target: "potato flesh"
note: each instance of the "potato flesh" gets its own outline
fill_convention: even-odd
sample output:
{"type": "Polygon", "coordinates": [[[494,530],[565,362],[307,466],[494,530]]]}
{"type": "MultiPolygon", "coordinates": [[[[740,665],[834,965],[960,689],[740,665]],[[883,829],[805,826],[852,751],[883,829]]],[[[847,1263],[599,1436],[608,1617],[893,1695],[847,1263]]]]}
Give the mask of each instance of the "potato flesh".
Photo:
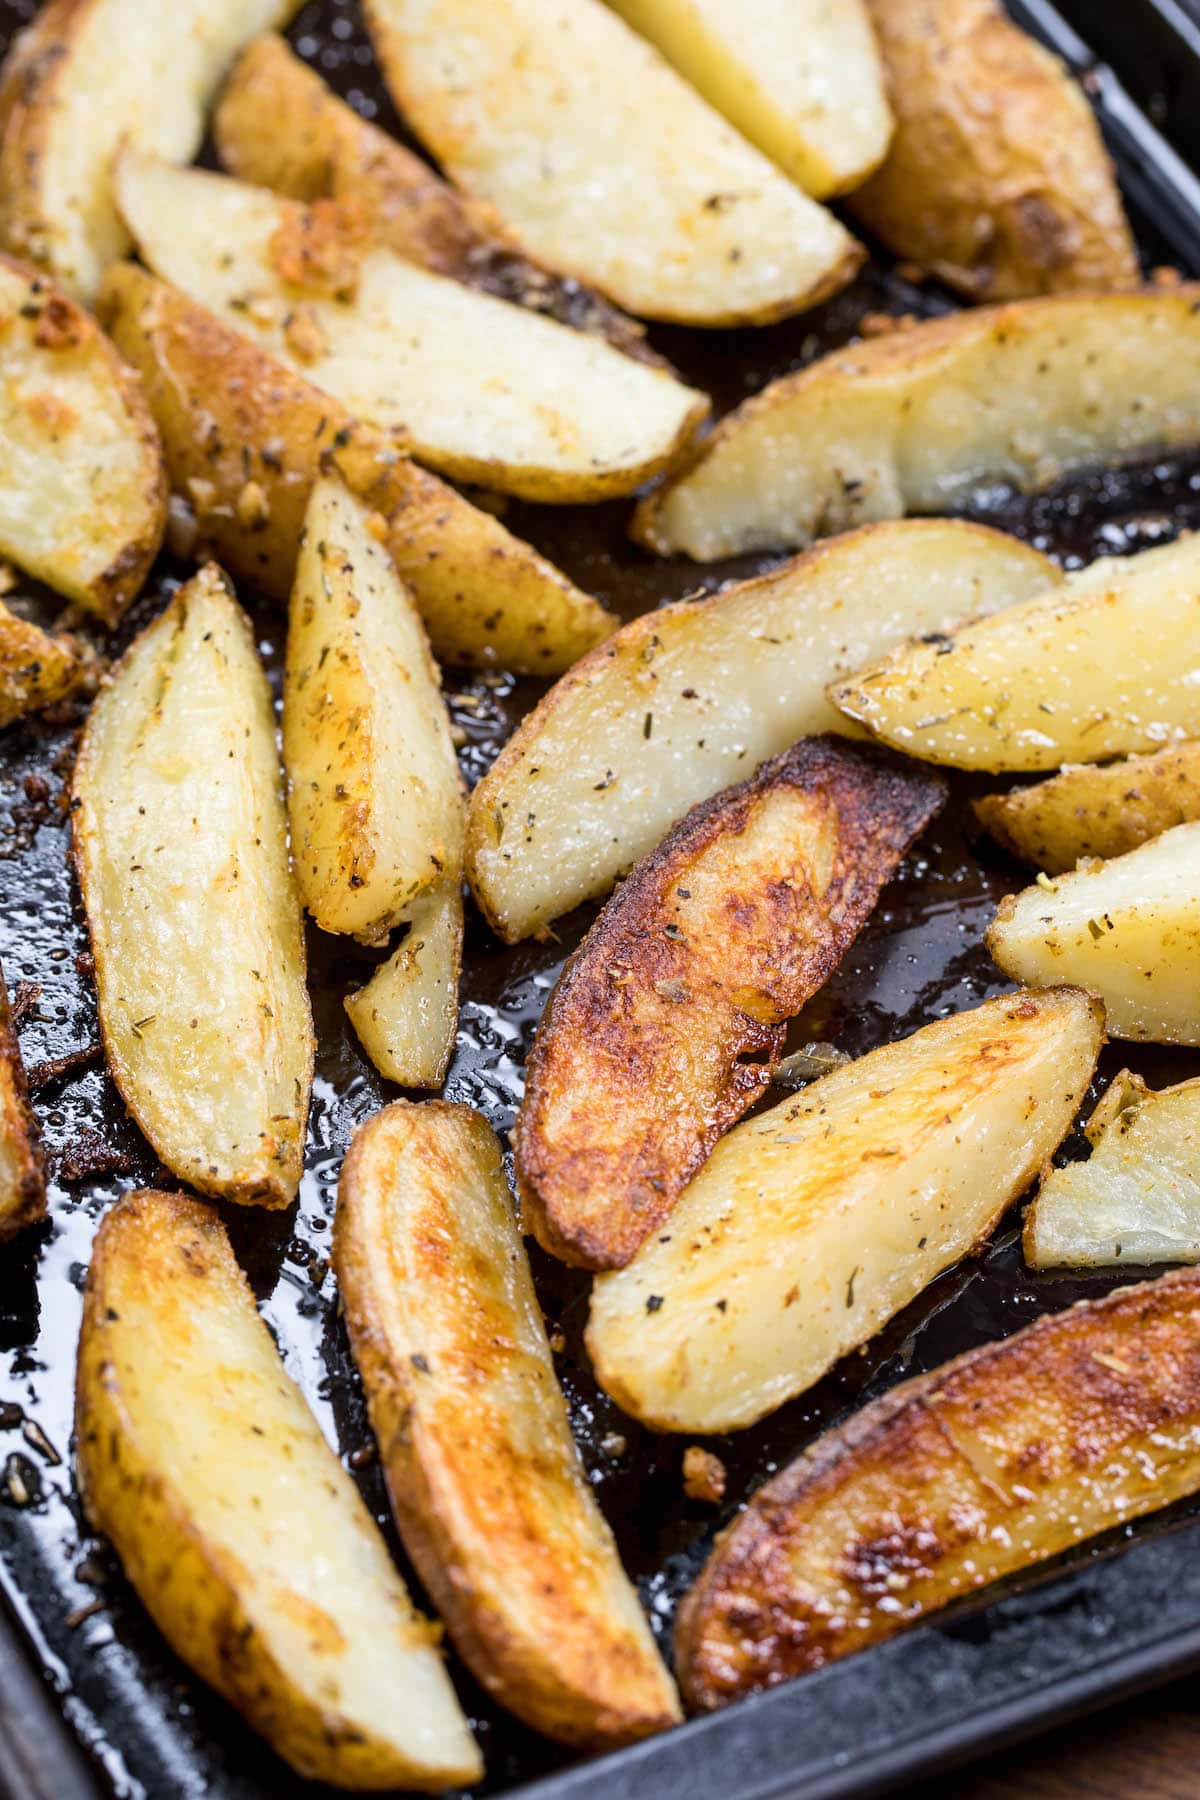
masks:
{"type": "Polygon", "coordinates": [[[660,554],[686,553],[700,562],[763,549],[803,548],[816,537],[874,520],[947,510],[998,481],[1032,489],[1085,466],[1194,442],[1200,437],[1200,286],[1126,294],[1049,297],[959,313],[841,350],[769,385],[722,422],[693,466],[641,504],[634,535],[660,554]]]}
{"type": "Polygon", "coordinates": [[[1050,886],[1035,885],[1003,901],[985,942],[996,963],[1014,980],[1035,986],[1075,981],[1103,997],[1110,1034],[1123,1039],[1190,1045],[1200,1044],[1200,842],[1200,823],[1180,825],[1121,857],[1057,877],[1050,886]]]}
{"type": "Polygon", "coordinates": [[[46,1214],[46,1192],[36,1122],[29,1103],[27,1084],[4,976],[0,970],[0,1243],[46,1214]]]}
{"type": "Polygon", "coordinates": [[[109,1213],[101,1226],[89,1282],[80,1349],[77,1432],[80,1483],[90,1521],[111,1538],[131,1582],[178,1653],[239,1708],[297,1770],[353,1788],[442,1787],[479,1778],[483,1768],[424,1619],[417,1614],[366,1507],[281,1362],[216,1215],[184,1196],[140,1192],[109,1213]]]}
{"type": "Polygon", "coordinates": [[[1200,740],[1170,747],[1101,767],[1074,765],[1042,782],[978,800],[973,805],[982,824],[1007,850],[1053,875],[1068,871],[1084,857],[1112,858],[1121,855],[1178,824],[1200,820],[1200,740]]]}
{"type": "Polygon", "coordinates": [[[1088,1085],[1102,1039],[1102,1009],[1079,990],[1059,989],[1046,994],[1008,995],[874,1051],[743,1124],[725,1137],[677,1203],[667,1235],[647,1243],[627,1267],[596,1280],[586,1340],[599,1381],[627,1412],[661,1430],[715,1432],[745,1427],[808,1388],[842,1356],[869,1338],[942,1271],[978,1245],[1065,1135],[1088,1085]]]}
{"type": "Polygon", "coordinates": [[[131,1111],[166,1166],[201,1192],[282,1207],[294,1197],[302,1163],[313,1054],[300,907],[289,864],[272,701],[249,628],[219,571],[209,564],[135,642],[93,708],[75,772],[74,844],[95,959],[100,1018],[109,1067],[131,1111]]]}
{"type": "Polygon", "coordinates": [[[385,79],[403,115],[458,186],[492,204],[517,242],[546,266],[579,276],[636,316],[702,325],[766,322],[809,307],[850,281],[862,251],[838,222],[785,178],[599,0],[370,0],[365,11],[385,79]]]}
{"type": "Polygon", "coordinates": [[[1047,559],[1003,534],[957,521],[914,521],[865,530],[775,571],[702,601],[665,608],[632,622],[570,672],[526,720],[471,796],[467,869],[476,898],[498,934],[514,942],[589,898],[603,893],[697,802],[742,778],[803,736],[831,730],[854,732],[824,696],[830,679],[910,635],[945,630],[954,620],[1011,603],[1054,583],[1058,573],[1047,559]]]}
{"type": "Polygon", "coordinates": [[[295,203],[220,175],[126,155],[116,177],[122,209],[151,268],[330,394],[353,414],[382,428],[405,428],[420,459],[457,478],[484,482],[533,500],[576,501],[627,493],[674,460],[707,410],[707,399],[661,370],[623,356],[602,341],[419,268],[382,248],[351,242],[346,248],[356,263],[344,298],[293,284],[281,270],[280,241],[325,235],[337,242],[346,214],[309,216],[295,203]]]}
{"type": "Polygon", "coordinates": [[[376,1068],[387,1079],[407,1088],[438,1088],[442,1083],[455,1045],[462,952],[463,916],[461,881],[456,877],[423,894],[407,908],[409,924],[406,936],[364,987],[348,995],[343,1004],[358,1036],[376,1068]]]}
{"type": "Polygon", "coordinates": [[[831,688],[831,700],[881,740],[914,756],[953,767],[982,770],[1034,771],[1151,749],[1200,733],[1200,533],[1131,557],[1103,559],[1068,577],[1061,587],[932,641],[914,643],[831,688]]]}

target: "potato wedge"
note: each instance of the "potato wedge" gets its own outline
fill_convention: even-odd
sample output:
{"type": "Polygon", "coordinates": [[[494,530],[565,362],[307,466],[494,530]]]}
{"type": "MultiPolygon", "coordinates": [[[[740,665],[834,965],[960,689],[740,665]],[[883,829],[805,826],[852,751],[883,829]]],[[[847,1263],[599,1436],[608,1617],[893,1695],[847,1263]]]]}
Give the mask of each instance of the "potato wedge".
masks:
{"type": "Polygon", "coordinates": [[[1036,771],[1142,751],[1200,734],[1200,643],[1194,626],[1200,603],[1200,537],[1200,532],[1127,558],[1104,558],[1067,577],[1060,586],[993,616],[905,646],[829,689],[833,703],[883,741],[923,760],[973,770],[1036,771]]]}
{"type": "Polygon", "coordinates": [[[546,271],[513,248],[487,207],[468,200],[390,134],[361,117],[292,51],[284,38],[268,32],[245,47],[225,86],[212,123],[221,164],[234,176],[309,204],[322,198],[362,204],[369,211],[372,236],[410,262],[607,339],[615,348],[649,361],[661,362],[645,343],[645,328],[581,283],[546,271]]]}
{"type": "Polygon", "coordinates": [[[337,402],[180,292],[130,263],[111,268],[101,293],[101,308],[120,351],[138,372],[162,435],[171,483],[195,511],[201,535],[234,574],[281,600],[289,594],[306,505],[319,468],[331,465],[384,522],[386,546],[419,607],[435,653],[442,662],[501,667],[520,674],[557,675],[613,630],[615,619],[489,513],[474,507],[452,488],[408,459],[404,437],[357,423],[337,402]]]}
{"type": "Polygon", "coordinates": [[[527,717],[470,798],[467,871],[476,897],[494,930],[508,942],[524,937],[585,900],[604,893],[695,804],[746,775],[803,736],[829,731],[855,732],[824,696],[828,681],[911,635],[943,631],[959,618],[1004,607],[1059,580],[1054,564],[1010,536],[959,521],[910,521],[861,530],[770,573],[702,600],[667,607],[636,619],[570,671],[527,717]]]}
{"type": "Polygon", "coordinates": [[[227,177],[130,153],[121,157],[115,182],[122,211],[149,266],[362,418],[382,429],[401,427],[411,434],[414,454],[442,472],[541,502],[591,501],[626,494],[679,458],[708,409],[707,399],[663,370],[622,355],[600,340],[422,269],[370,241],[369,219],[360,209],[323,201],[310,208],[227,177]]]}
{"type": "Polygon", "coordinates": [[[364,10],[387,85],[406,119],[457,186],[493,205],[517,244],[547,267],[578,277],[636,316],[705,327],[766,323],[813,306],[851,281],[864,253],[836,219],[798,189],[701,99],[652,48],[598,0],[367,0],[364,10]]]}
{"type": "Polygon", "coordinates": [[[949,315],[834,352],[799,372],[774,381],[728,416],[700,448],[692,466],[640,503],[633,535],[652,550],[707,561],[760,549],[803,548],[815,538],[869,521],[944,510],[1001,481],[1032,490],[1083,467],[1195,443],[1200,432],[1200,284],[1125,294],[1048,297],[949,315]]]}
{"type": "Polygon", "coordinates": [[[889,1638],[903,1627],[1002,1577],[1042,1562],[1112,1527],[1167,1505],[1200,1487],[1200,1412],[1191,1379],[1200,1353],[1200,1273],[1180,1271],[1041,1318],[1002,1342],[985,1345],[898,1387],[822,1437],[757,1493],[719,1542],[680,1609],[676,1632],[677,1662],[685,1695],[695,1708],[712,1709],[889,1638]]]}
{"type": "Polygon", "coordinates": [[[47,1209],[44,1173],[37,1124],[29,1102],[28,1089],[4,974],[0,968],[0,1243],[44,1217],[47,1209]]]}
{"type": "Polygon", "coordinates": [[[781,8],[771,0],[743,0],[735,14],[715,0],[609,0],[617,12],[664,55],[718,112],[810,195],[824,199],[856,188],[884,158],[893,125],[878,47],[864,0],[811,0],[781,8]]]}
{"type": "Polygon", "coordinates": [[[249,37],[288,22],[300,0],[173,0],[164,6],[139,0],[47,0],[31,26],[17,38],[5,63],[0,91],[0,235],[6,247],[51,271],[70,293],[90,304],[108,263],[128,252],[130,241],[113,201],[110,171],[119,144],[131,142],[178,162],[189,162],[201,145],[208,102],[229,62],[249,37]]]}
{"type": "Polygon", "coordinates": [[[165,611],[137,638],[92,709],[76,763],[72,805],[75,857],[94,955],[100,1021],[108,1066],[130,1111],[167,1167],[205,1194],[281,1208],[293,1200],[301,1171],[314,1051],[300,904],[288,860],[285,816],[271,698],[247,621],[220,571],[210,564],[177,592],[165,611]]]}
{"type": "Polygon", "coordinates": [[[89,1522],[110,1538],[131,1583],[175,1651],[244,1715],[300,1774],[353,1789],[442,1788],[480,1778],[482,1763],[435,1646],[437,1630],[416,1612],[366,1507],[285,1369],[216,1213],[184,1195],[142,1190],[121,1201],[101,1222],[89,1272],[79,1350],[75,1436],[80,1489],[89,1522]]]}
{"type": "Polygon", "coordinates": [[[348,995],[343,1004],[359,1039],[377,1070],[387,1079],[407,1088],[439,1088],[444,1080],[456,1039],[463,936],[463,905],[460,878],[442,882],[412,902],[407,911],[407,932],[398,946],[364,986],[348,995]]]}
{"type": "Polygon", "coordinates": [[[361,1370],[394,1511],[406,1548],[468,1666],[494,1698],[540,1732],[580,1748],[599,1749],[643,1737],[679,1720],[675,1691],[581,1464],[563,1401],[506,1182],[499,1143],[481,1116],[465,1106],[397,1102],[360,1128],[342,1167],[333,1254],[353,1352],[361,1370]]]}
{"type": "Polygon", "coordinates": [[[599,1381],[627,1412],[662,1430],[712,1433],[746,1427],[804,1390],[917,1296],[935,1276],[981,1243],[1066,1134],[1090,1081],[1103,1038],[1103,1008],[1078,988],[1003,996],[866,1055],[739,1126],[723,1139],[678,1202],[669,1231],[648,1243],[625,1269],[596,1278],[586,1340],[599,1381]]]}
{"type": "Polygon", "coordinates": [[[1112,166],[1085,93],[1061,62],[1013,23],[997,0],[867,0],[882,54],[897,125],[886,160],[849,203],[857,219],[900,256],[915,260],[972,300],[1003,301],[1051,292],[1135,286],[1139,279],[1138,258],[1112,166]]]}
{"type": "Polygon", "coordinates": [[[68,633],[49,633],[14,612],[0,599],[0,728],[8,725],[30,713],[55,705],[77,690],[92,673],[94,662],[79,639],[68,633]]]}
{"type": "Polygon", "coordinates": [[[42,274],[0,255],[0,554],[112,625],[142,585],[159,548],[165,522],[166,488],[158,436],[135,379],[90,317],[42,274]]]}
{"type": "Polygon", "coordinates": [[[1127,854],[1102,863],[1097,862],[1005,898],[986,936],[987,947],[1000,968],[1014,980],[1034,987],[1075,981],[1103,997],[1110,1034],[1123,1039],[1192,1045],[1200,1042],[1200,822],[1177,826],[1127,854]]]}
{"type": "Polygon", "coordinates": [[[1011,853],[1055,875],[1069,870],[1084,857],[1111,858],[1125,853],[1175,825],[1200,819],[1200,741],[1190,741],[1100,767],[1084,764],[1069,766],[1047,780],[976,800],[973,808],[987,831],[1011,853]]]}
{"type": "Polygon", "coordinates": [[[808,738],[760,767],[755,777],[696,806],[622,885],[562,972],[537,1031],[513,1138],[524,1222],[553,1255],[594,1268],[623,1267],[671,1214],[678,1196],[725,1131],[767,1090],[784,1048],[784,1024],[830,978],[907,849],[945,800],[943,785],[835,737],[808,738]]]}
{"type": "Polygon", "coordinates": [[[322,929],[381,944],[421,891],[461,873],[466,802],[437,672],[418,614],[385,549],[370,533],[370,515],[336,477],[320,477],[309,500],[289,612],[283,711],[283,745],[292,851],[301,898],[322,929]]]}

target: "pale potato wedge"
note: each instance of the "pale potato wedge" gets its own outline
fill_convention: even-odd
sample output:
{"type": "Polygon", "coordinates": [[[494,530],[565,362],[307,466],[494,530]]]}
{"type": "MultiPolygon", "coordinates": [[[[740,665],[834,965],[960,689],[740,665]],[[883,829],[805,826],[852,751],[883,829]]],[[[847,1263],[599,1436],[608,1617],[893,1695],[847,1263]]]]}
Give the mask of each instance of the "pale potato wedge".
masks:
{"type": "Polygon", "coordinates": [[[598,1380],[627,1413],[662,1430],[709,1433],[746,1427],[808,1388],[841,1357],[869,1339],[941,1272],[980,1244],[1065,1136],[1088,1086],[1103,1039],[1103,1007],[1078,988],[1003,996],[866,1055],[739,1126],[722,1140],[678,1202],[667,1232],[647,1243],[625,1269],[601,1275],[594,1284],[587,1342],[598,1380]]]}
{"type": "Polygon", "coordinates": [[[142,1190],[108,1212],[96,1237],[86,1291],[77,1376],[76,1438],[79,1485],[88,1520],[111,1540],[131,1584],[178,1655],[234,1705],[300,1774],[357,1790],[416,1788],[433,1791],[479,1779],[483,1765],[436,1649],[436,1628],[416,1612],[369,1513],[282,1363],[216,1213],[187,1196],[142,1190]]]}
{"type": "Polygon", "coordinates": [[[1110,1033],[1117,1038],[1189,1045],[1200,1044],[1200,823],[1183,824],[1108,862],[1094,862],[1006,897],[986,935],[987,947],[1000,968],[1014,980],[1034,987],[1075,981],[1103,997],[1110,1033]]]}
{"type": "Polygon", "coordinates": [[[1200,532],[1131,557],[1102,559],[1067,577],[1060,586],[988,618],[912,643],[829,688],[835,705],[883,741],[923,760],[974,770],[1039,771],[1151,749],[1200,734],[1200,640],[1195,627],[1200,604],[1200,538],[1200,532]]]}
{"type": "Polygon", "coordinates": [[[289,610],[283,709],[283,746],[292,852],[301,898],[322,929],[381,944],[421,891],[461,874],[466,803],[439,678],[419,616],[384,547],[370,534],[370,514],[336,477],[320,477],[309,500],[289,610]]]}
{"type": "Polygon", "coordinates": [[[904,853],[945,800],[943,784],[836,737],[807,738],[763,765],[749,781],[702,802],[635,868],[566,965],[544,1012],[526,1068],[525,1092],[513,1136],[524,1223],[553,1255],[594,1268],[622,1267],[668,1218],[680,1193],[726,1130],[767,1090],[784,1048],[785,1024],[829,978],[866,920],[904,853]]]}
{"type": "Polygon", "coordinates": [[[68,633],[49,633],[17,614],[0,599],[0,727],[4,727],[32,712],[57,704],[93,677],[94,662],[79,639],[68,633]]]}
{"type": "Polygon", "coordinates": [[[866,0],[882,53],[896,125],[887,158],[849,203],[855,216],[898,255],[916,261],[973,300],[1004,301],[1050,292],[1134,286],[1140,280],[1137,254],[1112,165],[1086,95],[1064,65],[1015,24],[996,0],[866,0]]]}
{"type": "Polygon", "coordinates": [[[405,1546],[462,1656],[493,1697],[537,1730],[574,1746],[596,1750],[646,1736],[679,1720],[678,1699],[577,1453],[506,1181],[499,1142],[480,1115],[466,1107],[398,1102],[360,1128],[342,1167],[335,1229],[334,1260],[353,1352],[360,1368],[395,1515],[405,1546]]]}
{"type": "Polygon", "coordinates": [[[1047,780],[976,800],[973,807],[981,823],[1008,851],[1052,874],[1064,873],[1085,857],[1111,858],[1125,853],[1175,825],[1200,819],[1200,741],[1190,741],[1100,767],[1084,764],[1069,766],[1047,780]]]}
{"type": "Polygon", "coordinates": [[[527,717],[470,798],[467,870],[476,898],[495,931],[509,942],[524,937],[585,900],[603,894],[695,804],[745,776],[806,734],[855,730],[824,696],[828,681],[912,635],[942,631],[964,616],[989,612],[1052,586],[1059,574],[1049,560],[1005,534],[957,521],[911,521],[864,529],[754,580],[702,600],[663,608],[635,620],[572,669],[527,717]]]}
{"type": "Polygon", "coordinates": [[[189,162],[201,145],[208,104],[228,64],[248,38],[289,21],[300,0],[170,0],[169,5],[137,0],[47,0],[30,28],[17,38],[6,61],[0,91],[0,236],[8,249],[48,269],[74,296],[90,304],[108,263],[128,252],[130,241],[112,197],[112,163],[120,144],[129,142],[178,162],[189,162]]]}
{"type": "Polygon", "coordinates": [[[99,298],[103,315],[121,352],[137,371],[162,436],[170,480],[196,516],[200,535],[235,575],[281,600],[291,587],[305,508],[319,469],[331,465],[382,521],[386,546],[418,605],[436,655],[442,662],[504,668],[520,674],[557,675],[611,632],[616,620],[498,520],[409,459],[404,435],[362,425],[334,400],[197,303],[131,263],[111,268],[99,298]]]}
{"type": "Polygon", "coordinates": [[[407,932],[398,946],[364,986],[348,995],[343,1004],[359,1039],[377,1070],[387,1079],[407,1088],[439,1088],[444,1080],[456,1039],[463,936],[463,907],[461,881],[457,878],[440,883],[417,899],[407,909],[407,932]]]}
{"type": "Polygon", "coordinates": [[[719,1542],[679,1610],[675,1658],[690,1705],[709,1710],[887,1639],[906,1626],[1003,1576],[1027,1569],[1122,1523],[1170,1504],[1200,1487],[1200,1408],[1193,1375],[1200,1352],[1200,1273],[1183,1271],[1045,1316],[1003,1341],[985,1345],[894,1389],[821,1438],[757,1493],[719,1542]]]}
{"type": "Polygon", "coordinates": [[[312,208],[224,176],[126,152],[115,174],[119,202],[145,260],[161,276],[212,310],[366,422],[409,432],[414,454],[442,472],[537,501],[592,501],[628,493],[678,459],[708,410],[707,398],[662,370],[616,352],[605,342],[421,268],[371,241],[369,219],[361,208],[320,200],[312,208]]]}
{"type": "Polygon", "coordinates": [[[730,126],[641,38],[597,0],[369,0],[364,10],[387,85],[407,121],[458,187],[492,204],[517,244],[547,267],[578,277],[636,316],[705,327],[766,323],[813,306],[851,281],[864,253],[837,220],[794,185],[730,126]]]}
{"type": "Polygon", "coordinates": [[[44,1172],[37,1125],[29,1102],[28,1089],[4,974],[0,968],[0,1243],[44,1217],[47,1209],[44,1172]]]}
{"type": "Polygon", "coordinates": [[[1192,444],[1200,438],[1200,284],[1124,294],[1048,297],[949,315],[834,352],[797,373],[774,381],[728,416],[698,450],[693,465],[640,503],[633,534],[652,550],[706,561],[760,549],[803,548],[816,537],[874,520],[947,510],[997,482],[1034,490],[1082,467],[1192,444]]]}
{"type": "Polygon", "coordinates": [[[644,327],[586,286],[543,269],[511,245],[489,208],[466,198],[390,134],[362,117],[291,50],[284,38],[269,32],[246,46],[223,89],[212,123],[221,164],[234,176],[309,204],[322,198],[362,204],[369,213],[372,236],[392,250],[420,266],[606,338],[615,348],[650,361],[660,361],[646,345],[644,327]]]}
{"type": "Polygon", "coordinates": [[[108,1066],[129,1109],[166,1166],[203,1193],[280,1208],[293,1200],[301,1171],[314,1052],[300,903],[288,861],[285,812],[271,697],[249,626],[221,572],[210,564],[177,592],[164,612],[137,638],[93,707],[76,762],[72,806],[74,852],[92,943],[101,1028],[108,1066]]]}
{"type": "Polygon", "coordinates": [[[802,0],[782,8],[773,0],[742,0],[735,12],[716,0],[609,0],[616,12],[653,44],[731,124],[809,194],[822,199],[855,189],[882,161],[892,133],[892,116],[885,90],[882,64],[865,0],[802,0]]]}
{"type": "Polygon", "coordinates": [[[159,548],[166,517],[166,486],[158,435],[135,378],[90,317],[42,274],[0,255],[0,554],[112,625],[142,585],[159,548]]]}

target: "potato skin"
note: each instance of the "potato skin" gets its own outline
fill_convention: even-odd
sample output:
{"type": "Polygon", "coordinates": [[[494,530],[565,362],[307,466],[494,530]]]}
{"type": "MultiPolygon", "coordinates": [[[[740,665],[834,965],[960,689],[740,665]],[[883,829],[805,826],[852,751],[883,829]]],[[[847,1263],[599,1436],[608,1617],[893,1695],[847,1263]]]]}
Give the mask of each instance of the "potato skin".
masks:
{"type": "Polygon", "coordinates": [[[623,884],[563,971],[536,1035],[513,1139],[524,1214],[543,1247],[564,1260],[595,1268],[623,1267],[671,1211],[676,1198],[722,1134],[765,1092],[784,1047],[784,1025],[834,971],[909,845],[942,805],[945,785],[846,740],[814,736],[764,764],[750,780],[695,807],[623,884]]]}
{"type": "Polygon", "coordinates": [[[981,824],[1007,851],[1053,875],[1070,871],[1084,857],[1110,858],[1122,855],[1174,826],[1200,819],[1200,743],[1199,739],[1101,766],[1070,765],[1046,780],[975,800],[972,805],[981,824]]]}
{"type": "Polygon", "coordinates": [[[680,1610],[676,1631],[677,1664],[688,1702],[704,1711],[785,1681],[874,1643],[1003,1575],[1032,1566],[1108,1528],[1162,1507],[1200,1486],[1200,1273],[1190,1268],[1042,1318],[1003,1342],[985,1345],[893,1390],[823,1437],[757,1494],[721,1538],[680,1610]]]}
{"type": "Polygon", "coordinates": [[[29,1225],[44,1217],[47,1209],[43,1163],[36,1120],[29,1102],[28,1088],[4,975],[0,968],[0,1242],[4,1242],[29,1225]]]}

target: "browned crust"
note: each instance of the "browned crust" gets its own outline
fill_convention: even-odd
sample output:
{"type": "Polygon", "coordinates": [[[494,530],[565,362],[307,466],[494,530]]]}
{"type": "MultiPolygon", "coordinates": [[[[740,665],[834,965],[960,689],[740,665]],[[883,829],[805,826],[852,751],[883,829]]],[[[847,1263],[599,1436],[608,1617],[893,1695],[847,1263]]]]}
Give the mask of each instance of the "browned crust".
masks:
{"type": "Polygon", "coordinates": [[[566,965],[538,1029],[513,1137],[524,1216],[543,1246],[564,1260],[595,1268],[623,1267],[668,1215],[682,1189],[722,1135],[768,1087],[784,1045],[783,1023],[828,979],[868,916],[901,856],[944,801],[944,784],[863,746],[831,736],[806,739],[762,766],[750,780],[697,805],[630,875],[566,965]],[[763,853],[747,833],[768,826],[775,812],[777,837],[763,853]],[[831,857],[827,883],[820,865],[831,857]]]}
{"type": "Polygon", "coordinates": [[[67,633],[51,635],[14,612],[0,599],[0,727],[6,726],[34,711],[54,705],[72,693],[95,669],[82,641],[67,633]]]}
{"type": "Polygon", "coordinates": [[[1200,1270],[1188,1268],[1037,1320],[1005,1341],[987,1344],[893,1390],[829,1432],[762,1489],[721,1537],[680,1609],[676,1630],[677,1660],[685,1693],[694,1708],[711,1709],[885,1639],[974,1588],[1052,1557],[1103,1530],[1167,1504],[1200,1486],[1200,1270]],[[1192,1437],[1182,1448],[1166,1441],[1174,1428],[1192,1437]]]}
{"type": "Polygon", "coordinates": [[[5,1141],[5,1159],[13,1164],[13,1177],[0,1197],[0,1241],[6,1241],[46,1215],[47,1207],[43,1162],[37,1123],[30,1104],[27,1081],[13,1020],[5,976],[0,968],[0,1129],[5,1141]]]}

